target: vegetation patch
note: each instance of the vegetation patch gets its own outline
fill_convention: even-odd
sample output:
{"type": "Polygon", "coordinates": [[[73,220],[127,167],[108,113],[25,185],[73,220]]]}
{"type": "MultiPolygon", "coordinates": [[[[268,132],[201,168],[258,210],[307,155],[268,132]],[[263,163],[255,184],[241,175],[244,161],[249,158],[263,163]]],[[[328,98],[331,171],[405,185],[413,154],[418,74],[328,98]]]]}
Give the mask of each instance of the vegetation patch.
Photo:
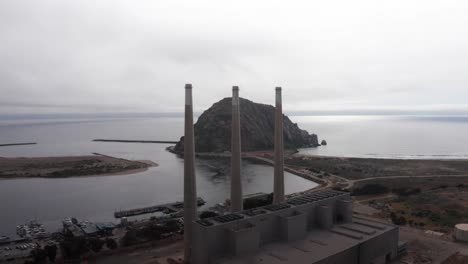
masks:
{"type": "Polygon", "coordinates": [[[146,168],[152,165],[142,162],[122,159],[106,156],[81,156],[59,157],[22,158],[4,158],[0,157],[0,178],[33,177],[58,178],[92,175],[113,174],[133,170],[146,168]]]}
{"type": "Polygon", "coordinates": [[[331,157],[323,157],[300,155],[294,155],[285,158],[285,163],[290,166],[300,167],[315,172],[324,172],[350,179],[358,179],[375,177],[394,176],[411,176],[444,175],[468,175],[468,161],[462,160],[411,160],[389,159],[355,158],[331,157]]]}
{"type": "Polygon", "coordinates": [[[358,188],[353,189],[352,194],[353,195],[357,196],[364,195],[375,195],[387,193],[390,191],[389,188],[383,185],[375,183],[370,183],[358,188]]]}
{"type": "Polygon", "coordinates": [[[468,190],[455,187],[445,187],[423,192],[416,189],[397,190],[398,197],[387,201],[387,210],[382,211],[383,216],[391,219],[396,225],[406,225],[428,229],[441,232],[450,232],[457,223],[468,222],[468,210],[466,210],[468,202],[468,190]]]}

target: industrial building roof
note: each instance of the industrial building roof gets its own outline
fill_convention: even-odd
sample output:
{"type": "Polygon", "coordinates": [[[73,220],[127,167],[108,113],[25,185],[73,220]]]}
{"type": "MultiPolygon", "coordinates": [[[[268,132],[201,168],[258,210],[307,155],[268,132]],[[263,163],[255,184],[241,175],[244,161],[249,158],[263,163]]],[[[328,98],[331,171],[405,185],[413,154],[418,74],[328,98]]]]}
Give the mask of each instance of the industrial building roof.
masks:
{"type": "Polygon", "coordinates": [[[289,263],[302,264],[307,264],[322,260],[330,256],[337,254],[355,246],[365,241],[397,228],[396,226],[371,219],[358,217],[354,216],[354,223],[335,225],[331,230],[321,229],[315,229],[310,231],[304,239],[293,242],[282,242],[270,243],[262,246],[259,251],[254,254],[234,257],[226,257],[218,260],[214,263],[221,264],[243,264],[247,263],[252,264],[258,263],[281,264],[289,263]]]}
{"type": "Polygon", "coordinates": [[[272,205],[269,205],[252,209],[242,211],[238,213],[233,213],[229,214],[205,219],[197,220],[196,223],[205,227],[209,227],[227,223],[256,216],[260,214],[268,214],[280,210],[293,207],[297,207],[306,204],[323,201],[335,197],[349,195],[349,193],[332,190],[322,190],[324,191],[308,192],[303,194],[289,199],[284,203],[272,205]]]}

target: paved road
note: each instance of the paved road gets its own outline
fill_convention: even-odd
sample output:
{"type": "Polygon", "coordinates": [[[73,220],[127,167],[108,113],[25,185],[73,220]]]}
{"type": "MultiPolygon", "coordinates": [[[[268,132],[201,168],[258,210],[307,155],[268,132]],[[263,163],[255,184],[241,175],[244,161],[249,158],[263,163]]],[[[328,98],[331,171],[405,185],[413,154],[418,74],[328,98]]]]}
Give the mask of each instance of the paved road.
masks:
{"type": "MultiPolygon", "coordinates": [[[[387,176],[371,177],[355,180],[351,180],[337,175],[331,174],[328,177],[322,178],[317,177],[316,175],[306,170],[297,170],[287,166],[285,166],[285,170],[289,172],[310,180],[314,181],[321,184],[321,186],[318,186],[314,189],[320,189],[325,188],[332,187],[339,183],[344,185],[343,189],[351,189],[355,183],[376,180],[386,180],[412,178],[430,178],[453,177],[468,178],[468,175],[429,175],[411,176],[405,175],[391,176],[387,176]]],[[[243,158],[249,158],[274,166],[274,161],[266,157],[259,155],[255,153],[243,153],[243,158]]]]}

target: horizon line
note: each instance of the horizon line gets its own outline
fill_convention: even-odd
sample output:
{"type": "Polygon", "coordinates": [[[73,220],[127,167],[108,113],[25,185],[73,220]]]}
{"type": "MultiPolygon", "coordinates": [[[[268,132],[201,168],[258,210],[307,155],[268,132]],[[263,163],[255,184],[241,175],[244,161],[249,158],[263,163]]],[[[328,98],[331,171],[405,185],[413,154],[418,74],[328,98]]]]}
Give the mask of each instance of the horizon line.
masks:
{"type": "MultiPolygon", "coordinates": [[[[284,114],[288,116],[468,116],[468,111],[452,110],[327,110],[315,111],[309,110],[307,111],[285,111],[284,114]]],[[[151,117],[155,118],[168,117],[182,117],[184,116],[183,112],[103,112],[90,112],[86,113],[31,113],[9,114],[0,114],[0,120],[36,119],[47,119],[70,118],[140,118],[151,117]]],[[[200,116],[203,112],[197,111],[193,113],[196,117],[200,116]]]]}

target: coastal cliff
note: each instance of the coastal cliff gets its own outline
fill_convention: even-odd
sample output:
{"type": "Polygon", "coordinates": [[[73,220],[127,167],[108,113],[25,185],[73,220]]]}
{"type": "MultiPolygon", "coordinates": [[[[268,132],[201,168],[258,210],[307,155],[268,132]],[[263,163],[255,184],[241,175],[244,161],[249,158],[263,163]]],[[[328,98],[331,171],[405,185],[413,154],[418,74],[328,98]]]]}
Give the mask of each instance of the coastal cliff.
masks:
{"type": "MultiPolygon", "coordinates": [[[[232,109],[231,98],[224,98],[212,106],[201,115],[195,125],[195,146],[196,152],[219,152],[230,151],[231,131],[231,113],[232,109]]],[[[242,151],[272,150],[274,147],[274,122],[275,108],[270,105],[255,103],[246,99],[240,98],[241,139],[242,151]]],[[[312,147],[319,146],[317,135],[308,133],[307,131],[301,129],[286,116],[284,114],[284,144],[285,148],[293,149],[303,147],[312,147]]],[[[178,152],[183,151],[183,136],[176,145],[174,150],[178,152]]]]}

